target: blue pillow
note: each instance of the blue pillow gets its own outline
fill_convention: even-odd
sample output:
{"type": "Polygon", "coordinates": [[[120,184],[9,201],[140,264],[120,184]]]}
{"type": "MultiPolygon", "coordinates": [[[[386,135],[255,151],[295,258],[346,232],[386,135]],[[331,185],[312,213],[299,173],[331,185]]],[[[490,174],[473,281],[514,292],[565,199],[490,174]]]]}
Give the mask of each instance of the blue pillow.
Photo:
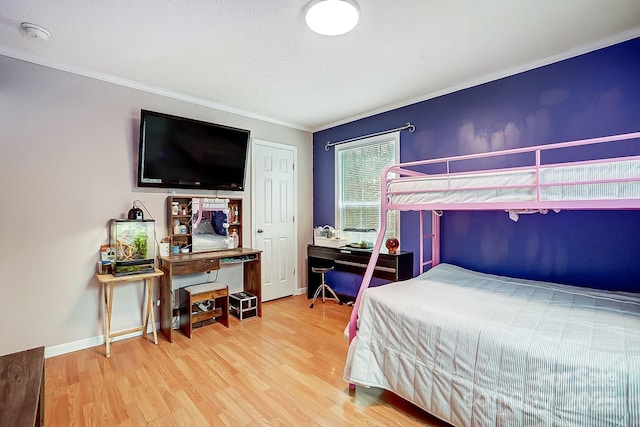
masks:
{"type": "Polygon", "coordinates": [[[227,215],[222,211],[214,211],[213,213],[212,222],[213,228],[216,233],[223,236],[227,236],[227,229],[223,226],[227,221],[227,215]]]}

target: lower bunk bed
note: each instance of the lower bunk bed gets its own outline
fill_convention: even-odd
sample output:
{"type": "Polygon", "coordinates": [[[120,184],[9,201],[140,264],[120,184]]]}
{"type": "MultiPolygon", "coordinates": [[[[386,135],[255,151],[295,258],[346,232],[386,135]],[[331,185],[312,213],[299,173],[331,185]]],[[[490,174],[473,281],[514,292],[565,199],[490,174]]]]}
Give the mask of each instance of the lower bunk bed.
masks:
{"type": "Polygon", "coordinates": [[[387,389],[455,426],[520,425],[547,426],[640,426],[640,295],[601,291],[537,281],[522,280],[475,272],[447,264],[440,264],[415,278],[365,290],[359,309],[358,331],[349,348],[344,377],[350,383],[387,389]]]}
{"type": "Polygon", "coordinates": [[[455,426],[640,426],[640,294],[613,292],[478,273],[440,262],[440,215],[449,210],[506,210],[514,221],[520,213],[586,209],[640,209],[640,132],[525,148],[399,164],[385,169],[381,178],[381,227],[347,326],[350,343],[343,377],[349,384],[384,388],[455,426]],[[386,232],[387,211],[420,211],[420,276],[407,281],[369,288],[386,232]],[[495,165],[516,155],[519,164],[497,169],[495,165]],[[612,155],[614,144],[627,144],[623,154],[612,155]],[[431,240],[431,259],[425,260],[425,240],[431,240]],[[424,225],[424,212],[431,212],[431,226],[424,225]],[[470,169],[462,167],[472,161],[470,169]]]}

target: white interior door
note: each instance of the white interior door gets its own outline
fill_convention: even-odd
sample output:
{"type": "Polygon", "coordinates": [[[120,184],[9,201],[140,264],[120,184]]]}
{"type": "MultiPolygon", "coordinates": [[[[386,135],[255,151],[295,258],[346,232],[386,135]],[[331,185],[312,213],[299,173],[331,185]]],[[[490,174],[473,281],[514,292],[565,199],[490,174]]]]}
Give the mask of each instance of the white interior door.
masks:
{"type": "Polygon", "coordinates": [[[295,180],[294,165],[296,153],[295,147],[258,140],[253,140],[252,171],[253,180],[252,191],[253,197],[252,210],[254,218],[253,247],[262,251],[263,302],[278,298],[293,295],[297,286],[296,274],[297,258],[297,236],[295,222],[296,203],[295,196],[295,180]]]}

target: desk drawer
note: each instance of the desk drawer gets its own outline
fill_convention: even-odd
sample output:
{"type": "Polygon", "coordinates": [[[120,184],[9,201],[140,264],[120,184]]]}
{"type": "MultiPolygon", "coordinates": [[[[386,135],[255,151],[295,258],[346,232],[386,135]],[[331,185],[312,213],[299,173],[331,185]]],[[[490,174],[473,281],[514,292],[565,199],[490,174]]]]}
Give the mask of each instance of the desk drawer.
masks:
{"type": "Polygon", "coordinates": [[[220,259],[202,259],[204,260],[190,261],[182,263],[177,263],[173,264],[172,273],[175,275],[188,274],[202,272],[206,272],[212,270],[218,270],[220,267],[220,259]]]}

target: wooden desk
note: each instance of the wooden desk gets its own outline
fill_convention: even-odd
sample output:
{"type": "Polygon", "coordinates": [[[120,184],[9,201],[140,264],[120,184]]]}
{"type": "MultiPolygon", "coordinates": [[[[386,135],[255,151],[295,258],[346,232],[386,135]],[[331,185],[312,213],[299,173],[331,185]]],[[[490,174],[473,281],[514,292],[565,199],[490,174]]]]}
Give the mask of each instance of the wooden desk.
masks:
{"type": "Polygon", "coordinates": [[[44,426],[44,347],[36,348],[7,355],[0,357],[0,426],[23,427],[44,426]]]}
{"type": "Polygon", "coordinates": [[[169,341],[173,343],[173,276],[205,272],[219,269],[222,264],[230,264],[243,263],[243,290],[257,296],[258,316],[262,317],[262,286],[261,263],[261,251],[256,249],[238,248],[211,252],[180,254],[160,257],[160,267],[165,273],[160,290],[160,319],[161,331],[169,341]]]}
{"type": "Polygon", "coordinates": [[[96,278],[102,285],[103,289],[105,310],[104,317],[105,351],[106,357],[110,357],[110,344],[111,338],[139,331],[142,331],[142,335],[145,336],[147,332],[150,317],[151,321],[154,343],[158,344],[153,305],[153,296],[154,278],[165,274],[160,270],[156,268],[154,272],[129,275],[123,276],[115,276],[111,274],[96,274],[96,278]],[[148,290],[146,314],[144,316],[144,325],[142,326],[114,333],[111,332],[111,323],[113,300],[114,285],[117,283],[126,283],[136,281],[148,281],[148,290]]]}
{"type": "MultiPolygon", "coordinates": [[[[363,275],[365,271],[372,253],[371,249],[343,248],[335,248],[313,245],[308,245],[307,251],[308,273],[308,298],[312,298],[320,282],[320,275],[312,272],[312,267],[319,266],[333,265],[335,270],[363,275]]],[[[396,254],[380,253],[373,276],[391,281],[405,280],[413,277],[413,253],[400,251],[396,254]]]]}

